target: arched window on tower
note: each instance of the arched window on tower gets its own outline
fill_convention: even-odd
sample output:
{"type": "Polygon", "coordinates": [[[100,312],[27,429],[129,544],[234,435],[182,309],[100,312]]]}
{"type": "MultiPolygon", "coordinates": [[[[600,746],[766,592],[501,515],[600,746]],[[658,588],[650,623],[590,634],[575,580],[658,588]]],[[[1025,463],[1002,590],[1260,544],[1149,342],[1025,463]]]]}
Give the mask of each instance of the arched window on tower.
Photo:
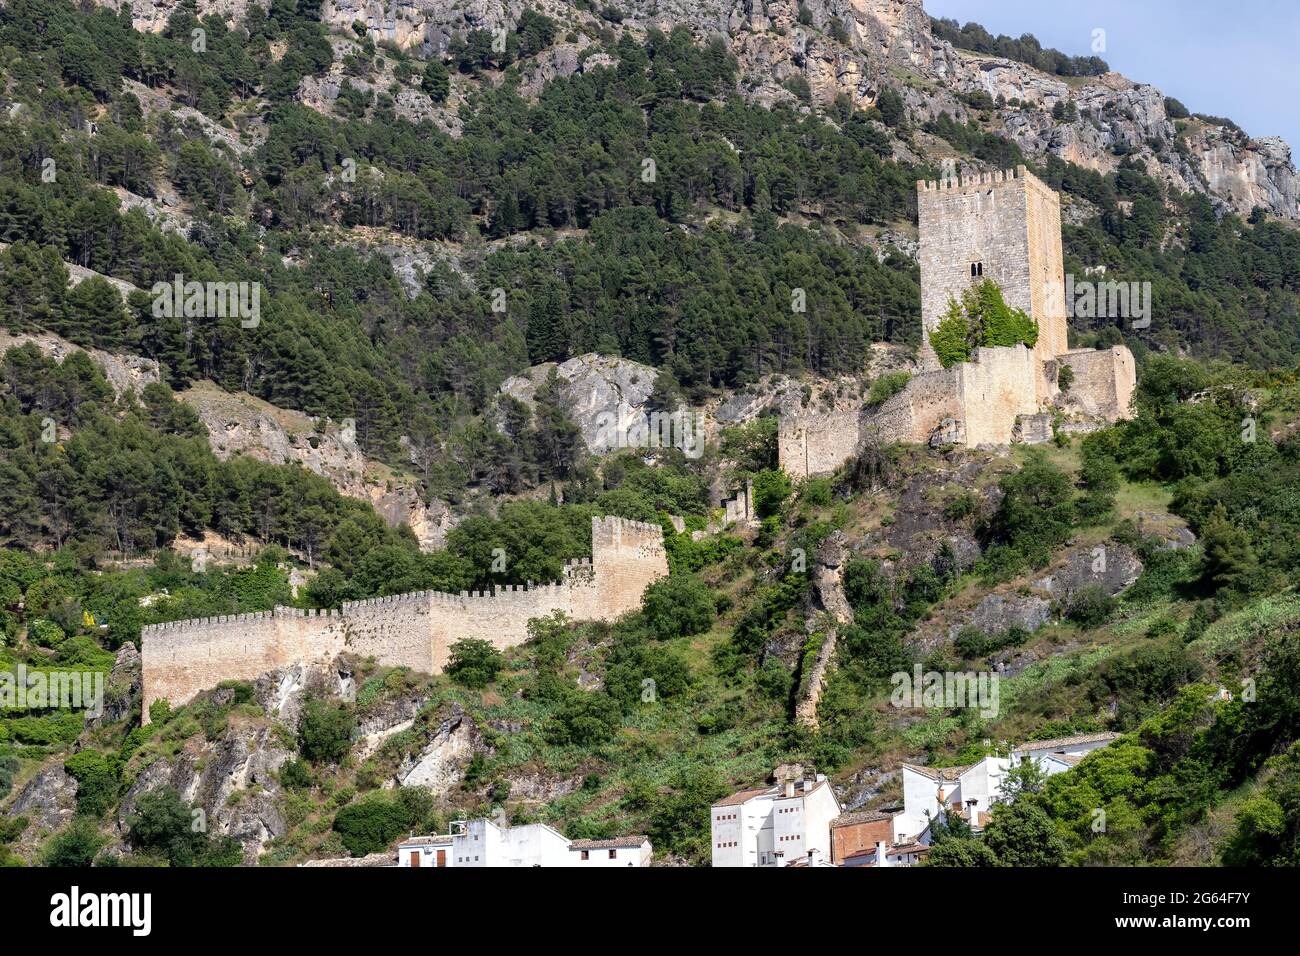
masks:
{"type": "Polygon", "coordinates": [[[971,262],[970,269],[971,279],[982,278],[983,272],[982,261],[971,262]]]}

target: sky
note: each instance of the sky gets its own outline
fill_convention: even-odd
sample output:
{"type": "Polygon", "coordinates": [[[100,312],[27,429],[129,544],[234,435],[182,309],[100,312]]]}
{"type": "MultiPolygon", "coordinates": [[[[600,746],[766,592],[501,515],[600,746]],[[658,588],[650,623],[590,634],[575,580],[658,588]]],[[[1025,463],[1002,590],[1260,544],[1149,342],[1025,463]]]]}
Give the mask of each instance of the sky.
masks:
{"type": "Polygon", "coordinates": [[[1133,80],[1151,84],[1179,100],[1193,112],[1231,118],[1252,136],[1282,136],[1296,151],[1292,159],[1300,162],[1300,2],[1293,0],[1079,0],[923,0],[929,15],[979,23],[995,35],[1033,33],[1045,47],[1053,47],[1071,55],[1093,55],[1093,30],[1104,30],[1105,51],[1095,53],[1116,70],[1133,80]]]}

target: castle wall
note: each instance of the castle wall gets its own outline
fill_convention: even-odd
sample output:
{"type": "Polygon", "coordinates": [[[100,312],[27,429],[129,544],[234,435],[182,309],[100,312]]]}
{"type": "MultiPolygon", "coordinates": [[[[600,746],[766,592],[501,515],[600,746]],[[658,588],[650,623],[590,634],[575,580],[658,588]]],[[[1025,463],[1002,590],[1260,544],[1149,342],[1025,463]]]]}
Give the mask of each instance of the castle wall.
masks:
{"type": "Polygon", "coordinates": [[[860,435],[860,413],[855,409],[802,414],[796,417],[781,416],[778,429],[778,451],[780,466],[794,478],[831,473],[856,453],[860,435]]]}
{"type": "Polygon", "coordinates": [[[346,626],[348,650],[362,657],[372,657],[383,666],[406,667],[416,671],[429,673],[436,672],[430,636],[433,618],[432,607],[436,592],[426,591],[344,603],[342,613],[346,626]]]}
{"type": "Polygon", "coordinates": [[[969,446],[1010,444],[1017,416],[1035,414],[1039,407],[1035,392],[1038,366],[1034,353],[1022,344],[1010,347],[982,348],[976,350],[973,362],[957,364],[957,401],[964,427],[965,441],[969,446]]]}
{"type": "Polygon", "coordinates": [[[1136,386],[1136,374],[1134,358],[1126,347],[1117,346],[1101,350],[1074,350],[1060,356],[1058,362],[1062,365],[1068,365],[1074,370],[1074,380],[1067,392],[1062,393],[1062,400],[1067,408],[1076,409],[1083,414],[1112,421],[1131,418],[1134,414],[1130,406],[1136,386]]]}
{"type": "MultiPolygon", "coordinates": [[[[1038,323],[1039,335],[1034,351],[1041,363],[1068,349],[1061,240],[1059,196],[1022,166],[1013,170],[967,176],[960,181],[918,182],[918,208],[920,232],[919,258],[922,292],[923,360],[929,368],[938,367],[928,336],[944,316],[950,300],[959,300],[964,290],[984,279],[992,279],[1001,289],[1008,305],[1028,312],[1038,323]],[[971,276],[971,265],[977,262],[982,270],[978,276],[971,276]]],[[[1034,383],[1040,402],[1051,397],[1042,382],[1034,383]]]]}
{"type": "Polygon", "coordinates": [[[913,376],[904,388],[885,402],[869,417],[867,426],[883,444],[897,441],[924,443],[945,420],[961,420],[962,410],[958,400],[958,380],[960,365],[947,369],[938,369],[913,376]]]}
{"type": "Polygon", "coordinates": [[[143,723],[148,723],[149,708],[154,701],[167,698],[176,707],[192,699],[198,693],[228,680],[250,680],[266,672],[299,662],[328,659],[344,649],[343,615],[331,611],[311,612],[289,608],[278,608],[273,611],[213,617],[148,626],[142,629],[143,723]]]}
{"type": "Polygon", "coordinates": [[[178,707],[225,680],[251,680],[267,672],[302,662],[329,661],[344,650],[377,660],[378,664],[434,673],[446,666],[452,644],[466,638],[479,638],[502,650],[526,642],[528,620],[560,611],[575,620],[610,620],[639,607],[646,586],[669,572],[660,526],[611,517],[592,518],[592,558],[568,562],[561,582],[455,595],[429,591],[346,603],[340,612],[277,608],[273,612],[215,617],[146,626],[141,633],[144,698],[143,722],[148,724],[148,708],[155,700],[166,699],[178,707]]]}

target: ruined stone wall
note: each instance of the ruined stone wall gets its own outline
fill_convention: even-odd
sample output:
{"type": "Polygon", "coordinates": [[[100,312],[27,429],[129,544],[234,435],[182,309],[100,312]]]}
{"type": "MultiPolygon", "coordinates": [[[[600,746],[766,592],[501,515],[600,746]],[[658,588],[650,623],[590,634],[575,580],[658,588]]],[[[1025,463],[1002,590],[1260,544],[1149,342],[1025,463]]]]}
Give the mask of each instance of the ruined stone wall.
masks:
{"type": "Polygon", "coordinates": [[[1131,401],[1136,387],[1135,363],[1131,352],[1123,345],[1102,350],[1081,349],[1068,352],[1058,358],[1059,365],[1069,365],[1074,370],[1074,380],[1067,392],[1062,392],[1058,401],[1071,411],[1112,421],[1132,417],[1131,401]]]}
{"type": "Polygon", "coordinates": [[[778,427],[778,453],[781,468],[795,478],[831,473],[856,453],[860,435],[860,412],[855,409],[808,413],[796,416],[782,416],[778,427]]]}
{"type": "Polygon", "coordinates": [[[501,650],[526,641],[528,620],[560,611],[577,620],[610,620],[639,607],[646,586],[669,572],[660,526],[612,517],[592,517],[592,558],[567,562],[561,582],[455,595],[429,591],[345,603],[340,612],[277,608],[274,612],[215,617],[143,627],[144,723],[153,700],[166,699],[177,707],[225,680],[247,680],[294,663],[329,660],[345,650],[374,659],[383,666],[400,666],[434,674],[446,665],[452,645],[465,638],[483,638],[501,650]]]}
{"type": "Polygon", "coordinates": [[[901,391],[892,396],[870,415],[866,427],[871,430],[878,441],[886,444],[897,441],[925,443],[946,420],[960,421],[963,413],[958,401],[958,378],[960,365],[947,369],[939,369],[914,376],[901,391]]]}
{"type": "Polygon", "coordinates": [[[310,612],[291,608],[277,608],[273,611],[213,617],[146,626],[141,631],[143,698],[142,723],[149,723],[149,709],[154,700],[167,699],[176,707],[188,702],[198,693],[228,680],[251,680],[265,672],[300,662],[327,660],[341,651],[344,645],[343,614],[331,611],[310,612]]]}
{"type": "Polygon", "coordinates": [[[1011,443],[1017,416],[1035,414],[1039,408],[1035,390],[1039,367],[1033,352],[1022,344],[1010,347],[977,348],[972,362],[957,364],[957,400],[964,426],[965,442],[968,446],[991,445],[1007,445],[1011,443]]]}

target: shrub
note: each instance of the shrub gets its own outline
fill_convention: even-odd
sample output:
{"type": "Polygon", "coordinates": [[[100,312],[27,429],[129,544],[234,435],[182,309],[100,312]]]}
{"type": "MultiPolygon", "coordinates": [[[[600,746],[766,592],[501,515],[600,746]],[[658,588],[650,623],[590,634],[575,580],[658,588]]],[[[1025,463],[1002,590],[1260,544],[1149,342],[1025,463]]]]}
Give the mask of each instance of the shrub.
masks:
{"type": "Polygon", "coordinates": [[[97,817],[101,816],[114,804],[118,791],[118,778],[116,773],[109,765],[103,754],[93,750],[83,750],[69,757],[64,763],[65,771],[77,781],[76,799],[78,812],[97,817]]]}
{"type": "Polygon", "coordinates": [[[452,680],[461,685],[469,688],[482,689],[494,680],[504,663],[502,654],[487,641],[479,639],[464,639],[451,646],[450,659],[446,669],[452,680]]]}
{"type": "Polygon", "coordinates": [[[282,786],[291,790],[302,790],[309,789],[312,784],[312,778],[308,766],[303,760],[295,758],[287,762],[280,768],[279,776],[282,786]]]}
{"type": "Polygon", "coordinates": [[[780,469],[769,469],[757,473],[753,478],[754,506],[759,518],[767,518],[777,515],[785,501],[789,498],[793,488],[790,476],[780,469]]]}
{"type": "Polygon", "coordinates": [[[877,407],[905,388],[911,377],[910,372],[899,372],[887,373],[872,381],[866,402],[869,407],[877,407]]]}
{"type": "Polygon", "coordinates": [[[643,600],[643,612],[646,622],[658,638],[667,639],[704,633],[712,626],[715,612],[715,601],[712,591],[696,575],[680,574],[660,579],[646,588],[643,600]]]}
{"type": "Polygon", "coordinates": [[[99,833],[95,822],[90,817],[77,817],[62,831],[53,837],[45,846],[42,855],[42,865],[49,867],[68,867],[85,868],[91,866],[97,853],[107,841],[99,833]]]}
{"type": "Polygon", "coordinates": [[[355,719],[350,706],[318,699],[306,701],[299,722],[299,747],[304,757],[314,763],[338,763],[349,750],[355,727],[355,719]]]}
{"type": "Polygon", "coordinates": [[[407,831],[410,819],[406,809],[397,803],[383,796],[373,796],[344,807],[336,814],[332,828],[340,834],[343,844],[354,857],[385,851],[391,843],[407,831]]]}
{"type": "Polygon", "coordinates": [[[1115,600],[1101,585],[1091,584],[1079,589],[1069,601],[1066,613],[1067,618],[1085,628],[1097,627],[1108,621],[1115,609],[1115,600]]]}

